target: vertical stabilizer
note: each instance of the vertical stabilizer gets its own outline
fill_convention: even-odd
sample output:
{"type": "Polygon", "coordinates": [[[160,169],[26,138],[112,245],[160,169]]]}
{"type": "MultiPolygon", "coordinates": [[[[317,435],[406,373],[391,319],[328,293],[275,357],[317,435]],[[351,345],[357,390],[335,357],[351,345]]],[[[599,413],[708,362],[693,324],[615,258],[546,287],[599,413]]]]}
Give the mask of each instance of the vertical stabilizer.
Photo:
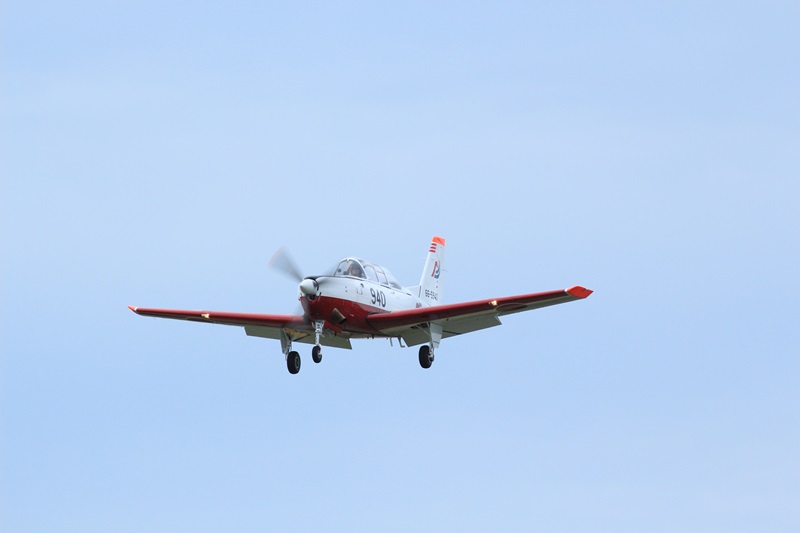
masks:
{"type": "Polygon", "coordinates": [[[421,301],[430,305],[439,305],[443,303],[442,278],[443,271],[442,267],[445,244],[445,240],[437,236],[432,239],[419,286],[419,297],[421,301]]]}

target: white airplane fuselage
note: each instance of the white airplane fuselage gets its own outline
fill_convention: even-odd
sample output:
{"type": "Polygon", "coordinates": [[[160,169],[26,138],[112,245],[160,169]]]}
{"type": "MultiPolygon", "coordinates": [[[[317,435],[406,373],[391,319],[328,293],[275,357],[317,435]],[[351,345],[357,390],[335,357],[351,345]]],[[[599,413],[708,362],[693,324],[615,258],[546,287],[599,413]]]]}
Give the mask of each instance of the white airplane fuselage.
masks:
{"type": "Polygon", "coordinates": [[[366,320],[370,314],[398,311],[419,308],[427,304],[411,293],[413,289],[392,287],[366,279],[348,276],[321,276],[316,278],[319,288],[316,295],[310,296],[300,293],[299,298],[306,314],[312,321],[323,320],[326,328],[340,334],[344,333],[342,326],[346,323],[347,332],[360,333],[366,336],[381,335],[366,320]]]}

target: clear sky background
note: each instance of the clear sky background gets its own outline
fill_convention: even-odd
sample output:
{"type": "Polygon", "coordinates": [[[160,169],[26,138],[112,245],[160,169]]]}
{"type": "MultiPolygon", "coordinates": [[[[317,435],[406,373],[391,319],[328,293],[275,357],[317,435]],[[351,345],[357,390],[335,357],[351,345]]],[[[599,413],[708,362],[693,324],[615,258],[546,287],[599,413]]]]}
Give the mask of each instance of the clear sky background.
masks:
{"type": "Polygon", "coordinates": [[[376,3],[11,2],[2,7],[2,306],[2,495],[0,527],[6,532],[95,531],[796,531],[800,530],[800,282],[800,97],[800,10],[794,2],[541,3],[514,2],[376,3]],[[306,345],[301,374],[289,376],[278,342],[247,337],[237,328],[141,318],[126,305],[280,313],[296,311],[296,285],[266,267],[275,250],[286,244],[307,274],[322,273],[344,255],[358,255],[386,265],[405,285],[417,284],[431,236],[446,237],[446,300],[452,302],[584,285],[596,291],[588,300],[504,318],[503,326],[443,341],[431,370],[420,369],[416,351],[381,340],[356,342],[353,351],[327,349],[322,365],[313,365],[306,345]]]}

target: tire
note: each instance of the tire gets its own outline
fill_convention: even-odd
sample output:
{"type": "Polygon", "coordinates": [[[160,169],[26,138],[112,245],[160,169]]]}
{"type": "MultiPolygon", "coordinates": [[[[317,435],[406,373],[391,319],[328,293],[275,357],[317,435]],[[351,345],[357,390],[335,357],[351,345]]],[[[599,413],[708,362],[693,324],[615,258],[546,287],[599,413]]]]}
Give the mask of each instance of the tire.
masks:
{"type": "Polygon", "coordinates": [[[426,369],[431,367],[434,358],[429,345],[424,345],[420,347],[419,354],[419,362],[422,368],[426,369]]]}
{"type": "Polygon", "coordinates": [[[320,363],[322,359],[322,353],[321,346],[315,345],[312,349],[312,358],[315,363],[320,363]]]}
{"type": "Polygon", "coordinates": [[[287,365],[288,371],[292,374],[296,374],[299,372],[301,365],[301,360],[298,352],[294,351],[290,351],[287,357],[287,365]]]}

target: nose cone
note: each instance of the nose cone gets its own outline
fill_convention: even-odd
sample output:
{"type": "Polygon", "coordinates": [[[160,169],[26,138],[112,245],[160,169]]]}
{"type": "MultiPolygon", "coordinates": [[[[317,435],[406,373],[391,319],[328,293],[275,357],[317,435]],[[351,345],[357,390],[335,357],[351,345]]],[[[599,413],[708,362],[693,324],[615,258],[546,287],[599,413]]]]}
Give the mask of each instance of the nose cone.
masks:
{"type": "Polygon", "coordinates": [[[319,287],[318,283],[314,279],[306,278],[302,280],[299,286],[300,291],[307,296],[315,296],[319,287]]]}

